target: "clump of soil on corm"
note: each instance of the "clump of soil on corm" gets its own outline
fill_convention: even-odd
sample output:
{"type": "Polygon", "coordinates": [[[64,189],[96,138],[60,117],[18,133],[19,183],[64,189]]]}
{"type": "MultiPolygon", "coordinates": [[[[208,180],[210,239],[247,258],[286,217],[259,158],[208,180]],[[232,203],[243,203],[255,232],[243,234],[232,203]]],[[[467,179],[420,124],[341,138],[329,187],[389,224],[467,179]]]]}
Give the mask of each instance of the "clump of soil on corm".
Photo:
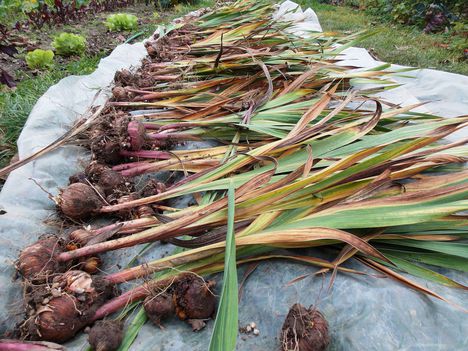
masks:
{"type": "Polygon", "coordinates": [[[49,284],[34,285],[26,282],[24,292],[25,321],[19,327],[22,338],[34,340],[42,340],[62,343],[70,339],[80,330],[91,322],[96,310],[110,298],[114,296],[116,292],[113,286],[107,281],[99,277],[92,277],[86,272],[74,270],[55,276],[49,284]]]}
{"type": "Polygon", "coordinates": [[[45,281],[51,274],[63,272],[67,267],[58,263],[56,256],[64,251],[64,242],[59,238],[52,235],[45,235],[34,243],[24,248],[21,252],[16,266],[18,271],[25,280],[40,283],[45,281]]]}
{"type": "Polygon", "coordinates": [[[205,282],[201,277],[191,274],[186,274],[177,283],[173,296],[176,309],[176,313],[179,319],[183,320],[194,319],[207,319],[213,316],[216,306],[216,298],[211,289],[214,287],[215,283],[214,281],[205,282]]]}
{"type": "Polygon", "coordinates": [[[149,319],[157,326],[162,327],[160,322],[175,314],[175,307],[171,293],[166,292],[162,292],[154,295],[149,295],[144,301],[143,305],[146,313],[149,319]]]}
{"type": "Polygon", "coordinates": [[[94,351],[114,351],[118,349],[122,341],[123,337],[123,322],[115,320],[103,320],[95,323],[93,327],[89,330],[88,339],[89,343],[94,351]]]}
{"type": "Polygon", "coordinates": [[[312,307],[308,309],[299,304],[294,304],[289,311],[282,328],[281,341],[283,351],[321,351],[325,350],[330,342],[330,338],[328,330],[328,323],[324,317],[319,311],[312,307]]]}

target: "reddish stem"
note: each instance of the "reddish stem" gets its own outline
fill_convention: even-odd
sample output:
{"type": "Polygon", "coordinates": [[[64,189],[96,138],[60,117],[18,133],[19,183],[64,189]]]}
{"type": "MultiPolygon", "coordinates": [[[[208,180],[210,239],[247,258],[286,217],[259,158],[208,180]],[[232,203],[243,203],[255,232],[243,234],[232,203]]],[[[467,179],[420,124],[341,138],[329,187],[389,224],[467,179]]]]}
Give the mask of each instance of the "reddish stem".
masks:
{"type": "Polygon", "coordinates": [[[154,123],[143,123],[143,125],[146,129],[155,130],[159,130],[161,127],[162,126],[154,123]]]}
{"type": "Polygon", "coordinates": [[[108,315],[118,311],[126,306],[131,303],[145,298],[148,294],[148,290],[143,286],[139,286],[121,295],[116,297],[105,304],[98,309],[93,317],[93,321],[101,319],[108,315]]]}
{"type": "Polygon", "coordinates": [[[159,221],[154,217],[147,217],[126,221],[124,222],[120,222],[105,226],[91,231],[97,235],[114,230],[119,229],[119,232],[123,232],[128,230],[139,229],[159,223],[159,221]]]}
{"type": "Polygon", "coordinates": [[[173,156],[170,153],[162,151],[149,150],[131,151],[126,150],[122,150],[121,152],[120,150],[120,155],[126,157],[138,157],[142,158],[161,159],[169,159],[173,156]]]}
{"type": "Polygon", "coordinates": [[[125,90],[138,94],[147,94],[152,92],[149,90],[145,90],[137,89],[130,87],[125,87],[125,90]]]}
{"type": "Polygon", "coordinates": [[[112,167],[112,170],[116,171],[120,171],[134,168],[151,164],[147,161],[141,161],[137,162],[132,162],[120,164],[112,167]]]}
{"type": "Polygon", "coordinates": [[[172,129],[177,129],[186,128],[197,127],[201,125],[198,123],[194,123],[180,122],[182,123],[178,123],[168,124],[160,127],[159,130],[162,131],[172,129]]]}
{"type": "Polygon", "coordinates": [[[36,341],[23,341],[7,339],[2,339],[4,340],[0,340],[0,350],[3,351],[64,351],[65,349],[64,347],[58,344],[50,342],[36,341]]]}
{"type": "Polygon", "coordinates": [[[125,177],[132,177],[143,174],[153,169],[154,165],[148,164],[147,165],[143,165],[129,169],[121,171],[120,172],[121,175],[125,177]]]}
{"type": "Polygon", "coordinates": [[[151,74],[152,77],[157,80],[164,81],[174,81],[180,79],[180,75],[155,75],[151,74]]]}
{"type": "MultiPolygon", "coordinates": [[[[162,225],[150,228],[144,231],[133,235],[120,238],[87,246],[75,250],[60,253],[57,258],[59,262],[64,262],[81,257],[132,246],[139,244],[165,239],[180,235],[180,234],[184,229],[189,230],[193,228],[184,228],[200,219],[201,216],[205,216],[224,208],[227,206],[227,198],[223,198],[199,210],[184,214],[184,217],[178,218],[162,225]]],[[[239,189],[239,197],[241,193],[239,189]]]]}
{"type": "Polygon", "coordinates": [[[174,140],[188,140],[197,141],[202,140],[202,139],[193,135],[188,134],[176,133],[149,133],[145,135],[147,138],[155,140],[169,140],[167,139],[174,140]]]}
{"type": "MultiPolygon", "coordinates": [[[[138,286],[112,299],[98,309],[93,317],[93,321],[103,318],[122,309],[123,308],[136,301],[144,299],[152,290],[156,291],[162,288],[165,288],[171,284],[177,281],[179,276],[178,274],[173,274],[175,275],[159,280],[155,280],[148,282],[143,285],[138,286]]],[[[195,269],[194,268],[193,272],[195,273],[199,270],[195,269]]],[[[112,282],[112,280],[105,278],[112,282]]]]}

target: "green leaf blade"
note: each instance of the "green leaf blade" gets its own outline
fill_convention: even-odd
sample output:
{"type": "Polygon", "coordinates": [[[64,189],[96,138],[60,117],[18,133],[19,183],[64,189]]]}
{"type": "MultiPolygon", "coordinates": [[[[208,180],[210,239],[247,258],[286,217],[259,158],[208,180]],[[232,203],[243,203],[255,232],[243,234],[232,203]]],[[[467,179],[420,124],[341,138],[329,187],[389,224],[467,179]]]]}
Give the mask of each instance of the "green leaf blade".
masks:
{"type": "Polygon", "coordinates": [[[238,282],[236,264],[236,248],[234,231],[235,203],[235,195],[234,184],[231,180],[228,191],[228,226],[226,240],[224,278],[221,296],[214,327],[213,333],[210,341],[209,350],[214,351],[223,350],[230,351],[235,349],[237,337],[238,325],[238,282]]]}

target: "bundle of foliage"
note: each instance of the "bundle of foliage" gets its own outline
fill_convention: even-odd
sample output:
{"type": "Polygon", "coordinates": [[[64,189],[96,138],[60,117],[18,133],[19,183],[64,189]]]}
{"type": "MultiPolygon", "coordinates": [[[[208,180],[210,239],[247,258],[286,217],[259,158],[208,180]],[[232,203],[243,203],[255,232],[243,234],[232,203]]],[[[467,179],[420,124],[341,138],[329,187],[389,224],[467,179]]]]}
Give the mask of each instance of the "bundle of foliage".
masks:
{"type": "Polygon", "coordinates": [[[86,47],[86,39],[82,36],[70,33],[66,33],[64,32],[54,38],[52,45],[58,55],[67,56],[77,55],[81,55],[85,51],[86,47]]]}

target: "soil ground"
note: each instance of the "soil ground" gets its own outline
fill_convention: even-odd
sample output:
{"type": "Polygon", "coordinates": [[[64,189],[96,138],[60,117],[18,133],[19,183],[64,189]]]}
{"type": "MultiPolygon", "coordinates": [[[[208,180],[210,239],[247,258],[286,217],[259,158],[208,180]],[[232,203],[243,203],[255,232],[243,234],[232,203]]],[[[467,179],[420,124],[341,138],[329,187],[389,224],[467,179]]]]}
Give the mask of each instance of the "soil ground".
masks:
{"type": "MultiPolygon", "coordinates": [[[[142,34],[137,38],[143,38],[149,35],[157,22],[162,22],[168,16],[172,14],[171,12],[161,13],[160,17],[156,19],[153,14],[156,12],[155,6],[151,4],[146,6],[144,3],[137,3],[126,8],[121,8],[116,11],[91,14],[77,22],[60,26],[38,28],[27,28],[20,31],[13,30],[12,33],[22,45],[18,48],[20,53],[13,58],[0,52],[0,66],[10,74],[18,82],[28,77],[29,74],[37,74],[38,72],[29,69],[24,60],[25,53],[38,48],[43,49],[53,49],[51,45],[54,37],[62,32],[72,33],[81,35],[85,37],[87,42],[86,56],[95,57],[95,56],[104,57],[108,55],[116,46],[124,42],[129,38],[138,33],[142,34]],[[109,32],[104,24],[106,18],[110,13],[123,12],[134,14],[139,18],[139,25],[138,29],[132,32],[109,32]]],[[[80,57],[67,57],[55,56],[55,65],[61,67],[78,60],[80,57]]]]}

